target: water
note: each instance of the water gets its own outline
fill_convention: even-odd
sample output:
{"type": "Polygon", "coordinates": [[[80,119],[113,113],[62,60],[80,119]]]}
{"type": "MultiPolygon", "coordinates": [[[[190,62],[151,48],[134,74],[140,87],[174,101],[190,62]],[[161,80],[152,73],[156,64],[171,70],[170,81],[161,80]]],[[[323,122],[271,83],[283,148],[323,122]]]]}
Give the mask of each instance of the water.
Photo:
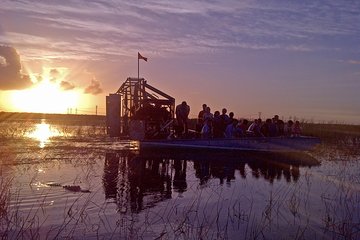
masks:
{"type": "Polygon", "coordinates": [[[323,146],[315,151],[294,155],[239,153],[166,151],[156,152],[139,150],[135,142],[113,140],[106,137],[104,125],[50,123],[46,120],[19,122],[2,122],[0,136],[0,156],[1,188],[11,190],[8,195],[2,189],[0,198],[2,204],[0,232],[2,236],[9,239],[28,238],[45,239],[49,238],[128,239],[309,239],[360,239],[360,198],[359,155],[343,156],[323,146]],[[7,201],[2,201],[4,195],[10,196],[7,201]]]}

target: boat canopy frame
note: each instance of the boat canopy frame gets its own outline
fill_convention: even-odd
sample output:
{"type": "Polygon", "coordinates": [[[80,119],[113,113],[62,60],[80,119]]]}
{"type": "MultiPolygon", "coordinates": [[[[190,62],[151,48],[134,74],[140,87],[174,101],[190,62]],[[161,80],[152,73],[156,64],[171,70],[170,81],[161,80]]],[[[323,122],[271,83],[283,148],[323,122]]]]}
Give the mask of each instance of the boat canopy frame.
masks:
{"type": "MultiPolygon", "coordinates": [[[[146,138],[153,138],[160,134],[161,131],[170,132],[174,121],[175,109],[175,99],[169,95],[149,84],[147,82],[144,78],[134,78],[128,77],[115,93],[109,95],[117,95],[120,106],[119,110],[120,112],[120,121],[119,136],[130,135],[130,123],[136,121],[142,121],[145,125],[145,134],[146,138]],[[146,113],[145,109],[149,110],[149,107],[154,108],[165,109],[169,116],[164,120],[149,118],[149,115],[140,115],[139,112],[146,113]]],[[[112,104],[107,99],[107,108],[111,108],[108,105],[112,104]]],[[[107,120],[111,117],[107,112],[107,120]]],[[[113,133],[112,135],[118,135],[113,133]]]]}

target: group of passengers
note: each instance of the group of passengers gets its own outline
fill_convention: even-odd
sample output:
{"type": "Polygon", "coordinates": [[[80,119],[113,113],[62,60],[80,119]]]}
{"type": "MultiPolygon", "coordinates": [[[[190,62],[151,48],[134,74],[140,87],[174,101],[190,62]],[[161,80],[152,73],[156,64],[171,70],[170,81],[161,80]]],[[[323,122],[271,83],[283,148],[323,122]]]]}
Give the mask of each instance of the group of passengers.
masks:
{"type": "Polygon", "coordinates": [[[264,123],[260,118],[256,119],[251,123],[246,119],[239,120],[233,117],[235,113],[231,112],[227,116],[227,109],[223,108],[221,113],[216,110],[212,115],[210,107],[203,103],[203,109],[199,112],[197,122],[196,130],[202,138],[235,138],[251,136],[262,137],[294,136],[299,136],[301,132],[300,122],[289,120],[285,125],[284,121],[280,120],[278,115],[276,115],[271,119],[267,119],[264,123]]]}
{"type": "MultiPolygon", "coordinates": [[[[264,123],[261,118],[255,119],[252,123],[246,119],[241,119],[240,121],[234,117],[234,113],[230,112],[228,116],[227,109],[223,108],[221,112],[217,111],[211,114],[211,108],[204,103],[201,110],[198,115],[196,129],[197,134],[203,138],[235,138],[252,136],[259,137],[268,137],[291,136],[300,136],[302,131],[299,120],[294,123],[291,119],[285,123],[276,114],[272,119],[268,118],[264,123]]],[[[188,118],[190,111],[190,106],[184,101],[176,107],[175,112],[179,130],[180,136],[184,133],[186,136],[188,133],[188,118]]]]}

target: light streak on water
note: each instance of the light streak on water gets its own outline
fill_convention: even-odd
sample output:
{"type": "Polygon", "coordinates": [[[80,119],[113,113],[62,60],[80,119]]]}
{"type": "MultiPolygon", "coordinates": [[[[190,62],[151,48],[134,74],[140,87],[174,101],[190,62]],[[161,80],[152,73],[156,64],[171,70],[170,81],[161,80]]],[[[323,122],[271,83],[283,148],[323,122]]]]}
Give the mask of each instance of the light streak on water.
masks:
{"type": "Polygon", "coordinates": [[[45,123],[45,120],[41,120],[43,121],[39,124],[36,124],[34,130],[27,133],[26,136],[34,139],[38,141],[39,141],[39,146],[40,148],[44,148],[50,141],[51,138],[54,137],[59,136],[63,136],[63,134],[59,131],[56,129],[52,128],[50,124],[45,123]]]}

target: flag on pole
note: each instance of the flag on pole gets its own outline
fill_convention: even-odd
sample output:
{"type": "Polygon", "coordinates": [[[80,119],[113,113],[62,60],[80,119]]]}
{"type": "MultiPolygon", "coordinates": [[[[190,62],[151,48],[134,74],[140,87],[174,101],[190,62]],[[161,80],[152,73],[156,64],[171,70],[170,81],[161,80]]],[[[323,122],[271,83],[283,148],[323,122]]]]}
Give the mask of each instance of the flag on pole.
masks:
{"type": "Polygon", "coordinates": [[[141,59],[146,61],[147,63],[147,57],[142,56],[138,51],[138,59],[141,59]]]}

